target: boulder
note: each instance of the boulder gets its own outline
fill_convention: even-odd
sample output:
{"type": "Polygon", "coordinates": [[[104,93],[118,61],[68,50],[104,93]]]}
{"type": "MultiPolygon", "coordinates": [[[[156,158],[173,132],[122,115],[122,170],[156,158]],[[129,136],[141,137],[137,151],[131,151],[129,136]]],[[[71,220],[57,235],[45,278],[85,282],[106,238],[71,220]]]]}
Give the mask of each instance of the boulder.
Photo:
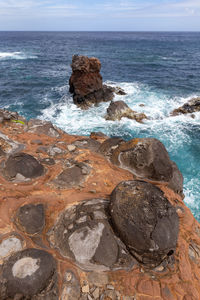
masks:
{"type": "Polygon", "coordinates": [[[117,120],[121,120],[121,118],[125,117],[130,119],[134,119],[136,121],[141,123],[144,119],[147,119],[147,116],[143,113],[138,113],[129,108],[129,106],[123,101],[116,101],[114,102],[112,101],[109,106],[107,110],[107,114],[105,117],[106,120],[110,120],[114,121],[117,120]]]}
{"type": "Polygon", "coordinates": [[[164,145],[158,140],[154,138],[137,138],[121,144],[114,150],[111,157],[111,161],[118,166],[119,166],[130,171],[140,178],[145,178],[154,181],[163,181],[168,183],[173,190],[177,192],[182,193],[183,187],[183,178],[181,173],[175,163],[171,161],[167,151],[164,145]]]}
{"type": "Polygon", "coordinates": [[[57,292],[56,263],[52,255],[46,251],[30,248],[25,250],[18,252],[13,255],[3,264],[1,277],[0,280],[0,299],[4,300],[9,299],[34,299],[31,297],[38,295],[38,298],[33,298],[36,299],[50,299],[54,300],[58,299],[57,292]],[[43,297],[40,298],[39,296],[42,291],[43,297]],[[4,286],[2,290],[1,286],[2,282],[4,286]]]}
{"type": "Polygon", "coordinates": [[[87,108],[93,104],[96,104],[103,101],[108,101],[112,100],[114,96],[113,92],[113,88],[103,84],[102,77],[100,73],[101,65],[100,61],[95,57],[90,58],[83,56],[74,55],[72,58],[72,74],[69,81],[70,86],[69,90],[73,95],[73,99],[75,104],[82,108],[87,108]]]}
{"type": "Polygon", "coordinates": [[[116,237],[109,222],[108,207],[109,203],[106,199],[92,199],[83,201],[79,204],[71,207],[63,212],[59,217],[57,222],[48,234],[51,246],[59,250],[62,256],[72,259],[78,266],[87,271],[104,271],[112,269],[126,269],[133,266],[133,259],[122,242],[116,237]]]}
{"type": "Polygon", "coordinates": [[[44,207],[43,204],[26,204],[18,209],[16,216],[16,224],[18,228],[26,232],[28,234],[32,234],[41,233],[44,227],[45,223],[44,207]]]}
{"type": "Polygon", "coordinates": [[[179,220],[175,209],[166,198],[160,189],[149,183],[142,181],[123,181],[113,191],[111,195],[110,213],[115,229],[133,256],[137,258],[138,261],[150,267],[154,267],[158,265],[166,258],[175,253],[179,229],[179,220]]]}
{"type": "Polygon", "coordinates": [[[20,152],[21,153],[14,154],[9,156],[9,157],[5,163],[4,171],[4,175],[9,179],[11,180],[16,178],[27,179],[35,178],[42,175],[44,173],[44,169],[43,165],[40,164],[39,161],[32,156],[26,153],[20,152]]]}
{"type": "Polygon", "coordinates": [[[196,97],[198,98],[193,98],[191,99],[182,106],[172,111],[171,115],[174,116],[180,115],[183,114],[187,114],[196,112],[200,111],[200,97],[196,97]]]}

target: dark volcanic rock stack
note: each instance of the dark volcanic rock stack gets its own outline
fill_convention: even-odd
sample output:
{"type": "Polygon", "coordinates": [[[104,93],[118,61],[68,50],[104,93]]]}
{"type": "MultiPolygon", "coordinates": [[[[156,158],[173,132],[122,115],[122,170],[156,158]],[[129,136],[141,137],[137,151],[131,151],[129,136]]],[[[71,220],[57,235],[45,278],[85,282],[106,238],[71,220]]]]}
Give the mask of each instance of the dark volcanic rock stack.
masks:
{"type": "Polygon", "coordinates": [[[113,92],[114,90],[113,88],[103,84],[102,77],[100,73],[101,65],[100,61],[95,57],[90,58],[83,56],[74,55],[72,59],[72,74],[69,81],[70,91],[73,95],[74,103],[82,108],[87,108],[93,104],[96,104],[103,101],[111,101],[114,96],[113,92]]]}

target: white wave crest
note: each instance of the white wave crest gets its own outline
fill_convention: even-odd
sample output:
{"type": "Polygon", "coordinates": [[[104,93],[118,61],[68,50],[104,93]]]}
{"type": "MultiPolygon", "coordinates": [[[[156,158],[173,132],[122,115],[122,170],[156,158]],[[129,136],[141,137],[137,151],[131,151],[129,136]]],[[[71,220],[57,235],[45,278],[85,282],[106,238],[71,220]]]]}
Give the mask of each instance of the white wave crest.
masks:
{"type": "Polygon", "coordinates": [[[26,54],[22,52],[0,52],[0,60],[14,59],[18,60],[22,59],[20,60],[27,59],[34,59],[38,57],[36,55],[32,55],[26,54]]]}

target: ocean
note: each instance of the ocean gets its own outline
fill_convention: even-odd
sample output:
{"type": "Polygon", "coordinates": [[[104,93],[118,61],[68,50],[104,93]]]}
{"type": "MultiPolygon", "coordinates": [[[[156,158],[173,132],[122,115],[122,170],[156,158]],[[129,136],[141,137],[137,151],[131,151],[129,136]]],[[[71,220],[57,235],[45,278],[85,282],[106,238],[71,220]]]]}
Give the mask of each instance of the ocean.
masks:
{"type": "Polygon", "coordinates": [[[70,134],[89,135],[91,131],[101,131],[110,136],[120,136],[127,140],[138,137],[153,137],[162,141],[170,154],[171,159],[176,162],[184,177],[184,183],[185,203],[192,211],[195,217],[200,221],[200,112],[195,114],[194,120],[190,115],[171,117],[170,112],[184,103],[189,99],[200,95],[200,33],[183,32],[50,32],[0,32],[0,107],[15,111],[29,119],[34,118],[49,120],[70,134]],[[133,109],[139,112],[144,112],[149,118],[143,125],[132,120],[124,119],[120,121],[105,121],[104,116],[109,103],[103,103],[86,111],[82,111],[73,104],[72,98],[68,91],[69,87],[68,82],[71,72],[70,64],[73,54],[92,56],[98,57],[102,64],[101,73],[105,82],[113,86],[120,86],[127,92],[127,96],[116,96],[115,100],[123,100],[133,109]]]}

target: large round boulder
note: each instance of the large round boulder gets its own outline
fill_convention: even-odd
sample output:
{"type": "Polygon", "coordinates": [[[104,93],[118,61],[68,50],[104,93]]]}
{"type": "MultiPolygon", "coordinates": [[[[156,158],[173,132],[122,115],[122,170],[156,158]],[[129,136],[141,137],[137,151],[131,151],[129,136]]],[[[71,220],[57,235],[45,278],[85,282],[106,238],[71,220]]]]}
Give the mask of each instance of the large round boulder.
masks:
{"type": "Polygon", "coordinates": [[[56,295],[56,264],[54,259],[52,255],[45,251],[32,248],[18,252],[10,257],[4,264],[2,268],[1,280],[1,284],[0,293],[1,299],[33,299],[32,297],[37,295],[41,293],[48,295],[47,299],[57,299],[56,295]],[[16,298],[19,294],[22,298],[16,298]],[[54,291],[51,292],[52,288],[54,291]]]}
{"type": "Polygon", "coordinates": [[[138,261],[150,267],[154,267],[158,265],[166,258],[175,252],[179,229],[179,223],[178,216],[174,207],[170,203],[159,188],[149,183],[142,181],[123,181],[112,192],[111,197],[110,212],[114,228],[133,256],[137,258],[138,261]]]}

